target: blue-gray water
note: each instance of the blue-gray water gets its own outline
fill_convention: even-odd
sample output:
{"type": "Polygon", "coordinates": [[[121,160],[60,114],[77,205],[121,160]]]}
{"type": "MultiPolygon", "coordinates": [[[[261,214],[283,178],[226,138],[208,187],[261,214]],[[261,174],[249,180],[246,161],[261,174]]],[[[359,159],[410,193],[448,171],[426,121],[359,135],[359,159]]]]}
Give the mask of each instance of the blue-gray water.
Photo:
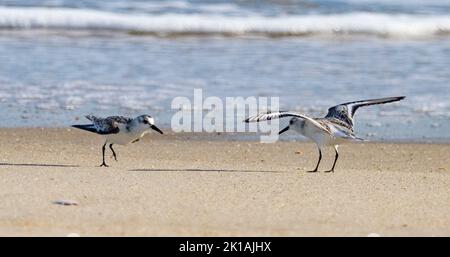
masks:
{"type": "Polygon", "coordinates": [[[361,136],[376,140],[450,141],[450,1],[370,1],[137,1],[0,1],[0,114],[3,127],[28,126],[68,126],[89,113],[101,115],[120,114],[124,115],[151,114],[164,127],[169,127],[172,114],[177,111],[170,108],[172,98],[179,96],[193,97],[193,88],[202,88],[205,96],[231,97],[236,96],[279,96],[281,107],[320,116],[331,106],[346,101],[405,94],[408,99],[397,104],[357,110],[356,126],[361,136]]]}

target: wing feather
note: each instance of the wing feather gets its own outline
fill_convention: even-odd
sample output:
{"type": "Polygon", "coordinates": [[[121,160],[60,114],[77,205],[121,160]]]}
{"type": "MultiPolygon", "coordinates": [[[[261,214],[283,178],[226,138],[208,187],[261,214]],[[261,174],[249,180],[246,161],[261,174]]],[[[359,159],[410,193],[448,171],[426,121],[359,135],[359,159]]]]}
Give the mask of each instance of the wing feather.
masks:
{"type": "Polygon", "coordinates": [[[111,134],[115,134],[119,133],[120,130],[118,126],[119,123],[127,123],[132,119],[121,116],[112,116],[105,118],[95,117],[97,116],[91,115],[86,115],[86,118],[91,121],[92,121],[92,124],[86,125],[74,125],[73,127],[104,135],[111,134]]]}
{"type": "Polygon", "coordinates": [[[399,101],[405,98],[405,96],[400,96],[398,97],[390,97],[375,99],[356,101],[344,103],[334,106],[328,109],[328,112],[325,118],[345,126],[350,129],[353,129],[353,117],[357,109],[361,107],[366,106],[382,104],[394,102],[399,101]]]}
{"type": "Polygon", "coordinates": [[[114,122],[126,124],[130,122],[132,119],[128,117],[120,116],[110,116],[105,119],[110,119],[116,121],[114,122]]]}

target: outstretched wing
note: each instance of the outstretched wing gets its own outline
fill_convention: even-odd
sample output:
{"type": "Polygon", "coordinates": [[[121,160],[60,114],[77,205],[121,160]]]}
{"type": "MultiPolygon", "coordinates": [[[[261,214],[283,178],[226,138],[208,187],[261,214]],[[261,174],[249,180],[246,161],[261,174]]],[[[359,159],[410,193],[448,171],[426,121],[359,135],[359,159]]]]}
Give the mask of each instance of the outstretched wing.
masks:
{"type": "Polygon", "coordinates": [[[391,97],[375,99],[366,100],[350,102],[345,103],[334,106],[328,109],[328,112],[325,118],[333,122],[346,127],[353,130],[353,117],[356,111],[359,107],[382,104],[399,101],[405,98],[405,96],[400,96],[398,97],[391,97]]]}
{"type": "Polygon", "coordinates": [[[313,119],[309,117],[299,113],[286,111],[281,111],[279,112],[271,112],[263,113],[249,117],[249,118],[243,121],[247,123],[252,122],[258,122],[268,120],[277,119],[287,117],[294,117],[303,119],[310,122],[311,123],[320,129],[327,133],[331,133],[330,132],[329,128],[325,126],[313,119]]]}

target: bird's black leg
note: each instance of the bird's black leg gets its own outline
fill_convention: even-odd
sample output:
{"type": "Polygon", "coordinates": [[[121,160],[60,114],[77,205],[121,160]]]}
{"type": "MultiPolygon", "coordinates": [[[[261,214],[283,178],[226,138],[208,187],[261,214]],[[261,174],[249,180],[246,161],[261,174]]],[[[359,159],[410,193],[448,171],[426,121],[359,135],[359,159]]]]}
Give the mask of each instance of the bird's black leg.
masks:
{"type": "Polygon", "coordinates": [[[108,166],[105,162],[105,153],[106,141],[102,148],[103,161],[101,165],[100,166],[100,167],[105,166],[103,167],[108,167],[108,166]]]}
{"type": "Polygon", "coordinates": [[[116,161],[117,161],[117,157],[115,152],[112,146],[114,145],[112,144],[110,144],[109,147],[111,150],[113,154],[113,156],[115,160],[116,161]]]}
{"type": "Polygon", "coordinates": [[[334,172],[334,169],[339,156],[338,150],[338,146],[336,146],[334,147],[335,151],[335,159],[332,167],[331,170],[325,172],[334,172]]]}
{"type": "Polygon", "coordinates": [[[314,170],[308,172],[317,172],[318,170],[319,165],[321,161],[322,157],[321,149],[319,148],[318,147],[319,153],[319,159],[316,166],[314,170]]]}

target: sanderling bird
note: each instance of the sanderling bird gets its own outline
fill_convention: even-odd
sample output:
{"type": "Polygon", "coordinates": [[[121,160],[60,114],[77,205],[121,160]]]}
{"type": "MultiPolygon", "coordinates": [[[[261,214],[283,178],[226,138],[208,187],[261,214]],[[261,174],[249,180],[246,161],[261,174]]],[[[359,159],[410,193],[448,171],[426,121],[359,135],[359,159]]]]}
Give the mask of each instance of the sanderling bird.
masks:
{"type": "Polygon", "coordinates": [[[323,118],[312,118],[299,113],[287,111],[271,112],[256,115],[248,118],[243,122],[256,122],[287,117],[293,117],[289,122],[288,126],[281,130],[278,134],[282,134],[292,128],[294,130],[315,142],[319,151],[319,159],[315,168],[312,172],[317,172],[320,163],[322,158],[322,148],[326,146],[334,146],[335,152],[335,159],[332,168],[325,172],[333,172],[339,156],[338,149],[339,145],[349,141],[363,141],[363,139],[356,136],[353,127],[353,117],[356,111],[359,107],[389,103],[399,101],[405,98],[403,95],[398,97],[391,97],[376,99],[349,102],[337,105],[328,109],[327,115],[323,118]]]}
{"type": "Polygon", "coordinates": [[[107,143],[113,154],[114,159],[117,161],[117,157],[113,148],[113,144],[125,145],[130,143],[134,143],[138,141],[147,133],[152,129],[162,134],[164,133],[154,125],[154,119],[148,115],[142,115],[135,118],[131,118],[120,116],[112,116],[105,118],[96,117],[92,115],[87,115],[86,118],[92,122],[92,124],[82,125],[73,125],[73,127],[92,132],[101,135],[105,136],[105,142],[102,148],[103,160],[101,166],[109,167],[105,162],[105,150],[107,143]]]}

